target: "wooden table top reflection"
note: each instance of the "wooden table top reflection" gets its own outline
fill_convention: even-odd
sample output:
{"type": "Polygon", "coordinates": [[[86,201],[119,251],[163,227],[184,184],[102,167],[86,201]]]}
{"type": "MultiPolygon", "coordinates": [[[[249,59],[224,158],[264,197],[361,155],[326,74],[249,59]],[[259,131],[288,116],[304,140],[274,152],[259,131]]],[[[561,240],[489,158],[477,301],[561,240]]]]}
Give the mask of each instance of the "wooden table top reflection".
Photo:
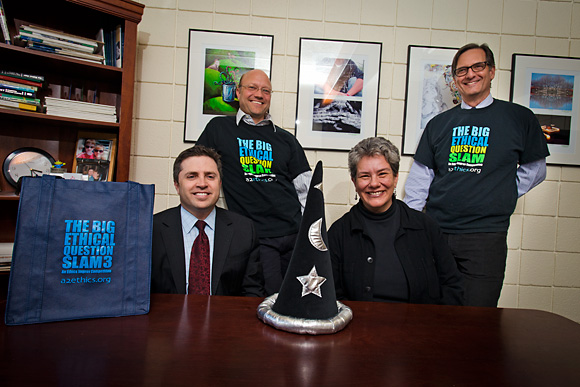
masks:
{"type": "Polygon", "coordinates": [[[249,298],[170,295],[152,295],[150,313],[142,316],[81,320],[9,327],[0,325],[0,385],[118,386],[170,386],[174,385],[217,386],[225,385],[302,386],[341,386],[345,385],[396,386],[430,385],[557,386],[576,385],[580,379],[580,324],[551,313],[531,310],[346,302],[353,310],[354,318],[344,330],[336,334],[316,336],[299,335],[277,330],[262,323],[255,315],[261,299],[249,298]]]}

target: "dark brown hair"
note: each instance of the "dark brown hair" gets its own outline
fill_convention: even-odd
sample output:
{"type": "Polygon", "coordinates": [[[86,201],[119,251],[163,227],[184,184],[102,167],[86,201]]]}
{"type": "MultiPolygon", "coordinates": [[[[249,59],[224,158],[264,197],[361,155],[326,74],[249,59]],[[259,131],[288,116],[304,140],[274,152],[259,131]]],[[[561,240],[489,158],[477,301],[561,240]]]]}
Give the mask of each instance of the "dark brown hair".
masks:
{"type": "Polygon", "coordinates": [[[475,43],[469,43],[460,48],[455,55],[452,62],[452,73],[454,74],[457,67],[457,63],[460,56],[467,51],[473,49],[481,49],[485,52],[487,64],[491,67],[495,67],[495,62],[493,53],[489,47],[486,43],[480,45],[475,43]]]}
{"type": "Polygon", "coordinates": [[[218,170],[220,177],[222,176],[222,168],[221,157],[217,151],[212,148],[201,145],[196,145],[181,152],[175,160],[173,167],[173,178],[175,183],[178,183],[179,175],[181,171],[181,165],[183,161],[191,157],[208,156],[216,162],[218,170]]]}

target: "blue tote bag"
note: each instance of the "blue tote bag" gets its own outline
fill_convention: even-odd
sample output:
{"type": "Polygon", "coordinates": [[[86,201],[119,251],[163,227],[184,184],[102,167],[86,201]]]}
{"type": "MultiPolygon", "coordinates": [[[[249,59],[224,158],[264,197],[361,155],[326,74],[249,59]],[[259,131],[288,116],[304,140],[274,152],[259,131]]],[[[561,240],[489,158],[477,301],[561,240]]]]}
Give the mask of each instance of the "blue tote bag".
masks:
{"type": "Polygon", "coordinates": [[[124,316],[149,313],[150,295],[151,254],[154,186],[128,182],[89,182],[57,179],[53,176],[43,176],[39,178],[23,178],[20,199],[5,318],[6,325],[14,325],[87,318],[124,316]]]}

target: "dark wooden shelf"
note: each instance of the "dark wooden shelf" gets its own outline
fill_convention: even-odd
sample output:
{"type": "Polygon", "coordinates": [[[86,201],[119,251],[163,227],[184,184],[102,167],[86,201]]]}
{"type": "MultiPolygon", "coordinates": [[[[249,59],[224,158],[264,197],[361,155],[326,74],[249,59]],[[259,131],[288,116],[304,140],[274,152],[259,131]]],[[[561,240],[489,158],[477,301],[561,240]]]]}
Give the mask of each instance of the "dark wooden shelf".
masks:
{"type": "Polygon", "coordinates": [[[92,67],[97,71],[109,71],[118,73],[122,73],[123,69],[111,66],[76,59],[61,55],[38,51],[25,48],[0,42],[0,49],[12,51],[22,54],[25,61],[32,60],[35,56],[38,57],[47,58],[48,62],[52,64],[52,66],[66,66],[66,62],[79,67],[82,71],[86,71],[86,67],[92,67]]]}
{"type": "Polygon", "coordinates": [[[112,123],[106,122],[65,117],[52,115],[48,115],[44,113],[34,112],[5,108],[0,107],[0,114],[12,115],[22,117],[23,119],[38,120],[41,122],[44,120],[51,121],[55,121],[64,125],[76,126],[85,128],[89,127],[102,128],[110,128],[112,129],[119,128],[119,123],[112,123]]]}
{"type": "Polygon", "coordinates": [[[15,192],[6,192],[2,191],[1,193],[0,191],[0,201],[9,200],[18,201],[19,199],[19,195],[15,194],[15,192]]]}

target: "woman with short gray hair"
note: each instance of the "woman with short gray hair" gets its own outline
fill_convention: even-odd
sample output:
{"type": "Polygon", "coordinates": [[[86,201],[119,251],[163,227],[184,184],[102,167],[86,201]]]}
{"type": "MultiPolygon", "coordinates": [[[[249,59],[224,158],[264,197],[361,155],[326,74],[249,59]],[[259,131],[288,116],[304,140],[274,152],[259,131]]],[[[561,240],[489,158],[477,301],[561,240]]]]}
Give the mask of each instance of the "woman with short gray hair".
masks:
{"type": "Polygon", "coordinates": [[[401,201],[397,200],[395,192],[398,181],[400,156],[397,147],[383,137],[372,137],[361,141],[351,149],[348,155],[349,170],[359,201],[351,210],[333,224],[328,233],[337,298],[349,300],[461,305],[463,301],[462,277],[437,224],[425,214],[411,209],[401,201]]]}

